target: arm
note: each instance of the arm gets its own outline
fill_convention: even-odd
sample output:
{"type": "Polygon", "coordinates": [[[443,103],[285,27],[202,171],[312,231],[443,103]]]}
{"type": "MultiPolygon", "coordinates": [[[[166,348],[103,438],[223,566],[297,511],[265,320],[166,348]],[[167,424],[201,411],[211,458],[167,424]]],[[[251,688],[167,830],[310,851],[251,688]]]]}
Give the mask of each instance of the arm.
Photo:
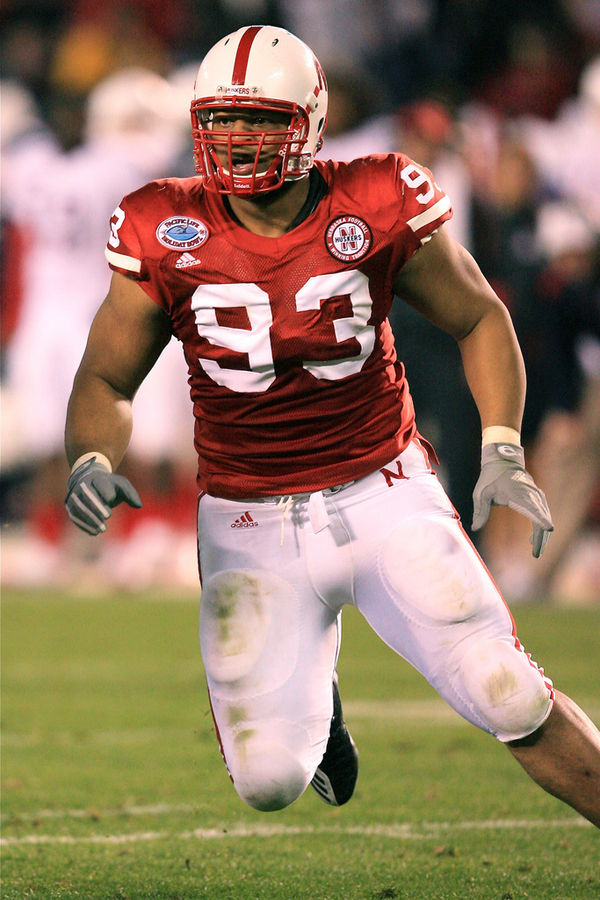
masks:
{"type": "Polygon", "coordinates": [[[526,383],[523,359],[509,314],[484,277],[471,255],[441,228],[404,266],[394,282],[394,290],[434,324],[451,334],[458,342],[467,381],[480,415],[483,433],[482,470],[474,491],[474,530],[481,529],[487,520],[491,505],[507,505],[525,515],[533,521],[532,548],[534,556],[539,556],[553,527],[545,498],[524,468],[524,455],[520,442],[520,429],[524,405],[526,383]]]}
{"type": "Polygon", "coordinates": [[[129,443],[132,425],[131,404],[137,390],[171,337],[168,319],[164,311],[153,302],[136,282],[114,272],[109,292],[93,321],[84,355],[76,375],[68,407],[65,437],[67,458],[71,465],[87,451],[100,451],[109,461],[114,469],[118,466],[129,443]]]}
{"type": "Polygon", "coordinates": [[[104,520],[110,516],[112,507],[124,500],[134,506],[142,505],[137,493],[126,478],[112,474],[124,455],[130,439],[132,426],[131,404],[137,390],[171,337],[169,322],[165,312],[156,305],[134,281],[115,272],[108,295],[93,320],[83,359],[77,372],[68,406],[65,434],[66,455],[72,469],[66,502],[68,514],[77,525],[92,534],[106,530],[104,520]]]}

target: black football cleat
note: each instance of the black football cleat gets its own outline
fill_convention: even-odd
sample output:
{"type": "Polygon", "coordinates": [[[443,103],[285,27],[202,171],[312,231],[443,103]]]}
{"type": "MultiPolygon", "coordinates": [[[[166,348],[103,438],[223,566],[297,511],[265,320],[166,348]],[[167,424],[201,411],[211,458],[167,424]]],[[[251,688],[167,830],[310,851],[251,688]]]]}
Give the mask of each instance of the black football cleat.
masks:
{"type": "Polygon", "coordinates": [[[336,673],[333,682],[333,714],[330,727],[330,733],[325,753],[311,781],[311,785],[323,801],[334,806],[340,806],[349,801],[354,791],[358,775],[358,752],[344,721],[336,673]]]}

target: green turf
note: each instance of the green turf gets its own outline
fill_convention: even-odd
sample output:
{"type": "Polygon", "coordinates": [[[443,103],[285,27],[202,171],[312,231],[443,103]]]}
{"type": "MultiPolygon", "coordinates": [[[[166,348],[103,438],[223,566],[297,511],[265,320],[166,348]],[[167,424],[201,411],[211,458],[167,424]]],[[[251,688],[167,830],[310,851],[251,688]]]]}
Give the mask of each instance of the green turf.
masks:
{"type": "MultiPolygon", "coordinates": [[[[383,898],[503,900],[585,900],[600,897],[598,831],[529,781],[504,748],[448,711],[424,681],[373,636],[356,613],[347,610],[339,671],[346,715],[362,756],[359,782],[353,802],[338,810],[328,808],[310,790],[289,809],[267,815],[254,812],[237,798],[220,759],[209,711],[197,641],[197,605],[194,600],[132,595],[84,598],[4,592],[3,607],[2,900],[29,898],[84,898],[88,900],[301,900],[379,900],[383,898]]],[[[599,613],[595,611],[521,608],[516,615],[521,640],[559,686],[597,717],[600,711],[599,613]]]]}

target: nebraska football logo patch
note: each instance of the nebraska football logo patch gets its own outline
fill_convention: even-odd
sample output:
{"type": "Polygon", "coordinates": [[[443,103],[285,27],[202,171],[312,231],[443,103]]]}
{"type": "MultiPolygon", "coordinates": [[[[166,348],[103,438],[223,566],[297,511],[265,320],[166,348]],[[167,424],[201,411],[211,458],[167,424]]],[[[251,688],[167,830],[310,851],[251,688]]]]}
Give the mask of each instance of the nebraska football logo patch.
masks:
{"type": "Polygon", "coordinates": [[[370,248],[372,241],[371,231],[368,225],[360,218],[350,215],[336,217],[329,225],[325,234],[325,240],[328,251],[337,259],[343,261],[354,261],[366,255],[370,248]]]}
{"type": "Polygon", "coordinates": [[[207,240],[209,234],[207,226],[199,220],[183,216],[173,216],[161,222],[156,231],[156,237],[163,246],[175,250],[187,250],[199,247],[207,240]]]}

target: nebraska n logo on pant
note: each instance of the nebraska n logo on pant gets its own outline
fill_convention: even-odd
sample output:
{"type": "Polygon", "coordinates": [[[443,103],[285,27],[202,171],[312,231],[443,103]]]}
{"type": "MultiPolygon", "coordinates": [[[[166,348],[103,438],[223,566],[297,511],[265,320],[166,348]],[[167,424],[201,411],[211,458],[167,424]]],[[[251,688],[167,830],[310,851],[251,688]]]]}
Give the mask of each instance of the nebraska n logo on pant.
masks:
{"type": "Polygon", "coordinates": [[[247,510],[241,517],[237,519],[231,524],[230,528],[241,528],[256,527],[260,524],[253,520],[249,512],[247,510]]]}
{"type": "Polygon", "coordinates": [[[397,473],[394,473],[391,469],[384,467],[379,470],[384,477],[386,481],[388,487],[393,487],[393,480],[404,480],[408,478],[403,472],[401,461],[396,459],[397,473]]]}

